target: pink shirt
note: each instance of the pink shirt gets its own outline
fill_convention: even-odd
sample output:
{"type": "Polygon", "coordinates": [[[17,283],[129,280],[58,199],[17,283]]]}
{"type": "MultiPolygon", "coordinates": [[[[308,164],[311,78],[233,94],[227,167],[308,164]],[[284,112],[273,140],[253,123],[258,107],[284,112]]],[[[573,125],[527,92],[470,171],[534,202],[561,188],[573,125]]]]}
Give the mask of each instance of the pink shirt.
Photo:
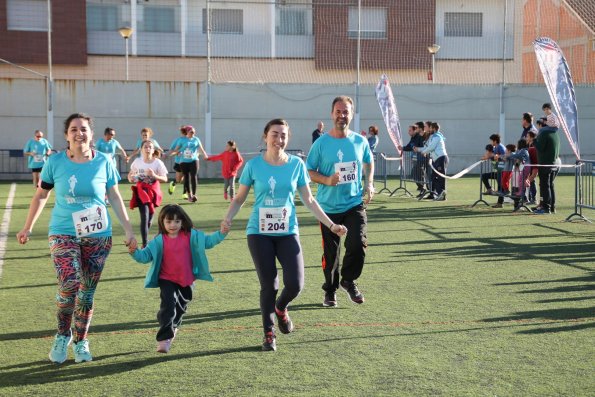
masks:
{"type": "Polygon", "coordinates": [[[160,279],[164,279],[178,284],[183,287],[191,286],[195,279],[192,270],[192,258],[190,246],[190,233],[180,231],[176,238],[171,238],[164,234],[163,237],[163,255],[159,277],[160,279]]]}

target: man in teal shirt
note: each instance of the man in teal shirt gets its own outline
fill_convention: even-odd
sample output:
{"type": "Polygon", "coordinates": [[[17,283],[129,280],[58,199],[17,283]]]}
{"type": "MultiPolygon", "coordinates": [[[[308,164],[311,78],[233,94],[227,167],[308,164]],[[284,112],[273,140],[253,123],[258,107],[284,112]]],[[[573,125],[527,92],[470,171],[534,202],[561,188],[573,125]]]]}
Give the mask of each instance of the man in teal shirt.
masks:
{"type": "Polygon", "coordinates": [[[339,249],[340,237],[330,231],[325,225],[321,224],[324,254],[323,252],[322,264],[325,280],[322,288],[325,292],[323,307],[333,307],[337,305],[336,292],[339,286],[347,292],[352,302],[359,304],[364,303],[364,295],[359,291],[355,282],[362,273],[367,245],[367,215],[362,197],[367,194],[365,205],[372,199],[374,191],[373,183],[374,167],[372,154],[366,138],[348,128],[353,116],[353,100],[346,96],[339,96],[333,100],[331,116],[333,123],[333,128],[314,142],[307,158],[306,165],[312,181],[318,184],[317,201],[333,223],[342,224],[348,228],[345,243],[345,253],[342,266],[339,266],[340,254],[339,249]],[[365,188],[362,184],[362,171],[365,175],[365,188]]]}

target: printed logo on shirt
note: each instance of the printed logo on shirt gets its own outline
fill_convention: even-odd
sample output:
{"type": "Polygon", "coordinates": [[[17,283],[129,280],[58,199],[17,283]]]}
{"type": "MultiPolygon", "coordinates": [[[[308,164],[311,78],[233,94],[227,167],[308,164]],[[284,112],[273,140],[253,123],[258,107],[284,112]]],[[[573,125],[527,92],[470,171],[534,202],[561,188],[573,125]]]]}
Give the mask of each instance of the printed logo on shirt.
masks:
{"type": "Polygon", "coordinates": [[[270,176],[269,180],[268,178],[268,183],[270,187],[270,188],[269,192],[271,197],[274,199],[275,193],[276,180],[275,179],[273,176],[270,176]]]}
{"type": "Polygon", "coordinates": [[[339,149],[338,153],[337,151],[337,156],[339,160],[339,162],[343,162],[344,153],[339,149]]]}
{"type": "Polygon", "coordinates": [[[69,189],[69,193],[74,197],[76,196],[75,191],[76,184],[78,181],[75,175],[73,173],[68,180],[68,182],[70,187],[69,189]]]}

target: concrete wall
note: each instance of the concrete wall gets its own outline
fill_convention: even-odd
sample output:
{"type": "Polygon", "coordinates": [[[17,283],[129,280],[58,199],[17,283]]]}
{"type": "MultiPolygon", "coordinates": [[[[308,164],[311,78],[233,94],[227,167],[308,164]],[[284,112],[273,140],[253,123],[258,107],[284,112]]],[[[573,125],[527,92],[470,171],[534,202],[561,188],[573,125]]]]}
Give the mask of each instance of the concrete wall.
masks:
{"type": "MultiPolygon", "coordinates": [[[[155,130],[157,140],[164,146],[168,146],[179,134],[178,127],[184,123],[196,126],[199,138],[205,143],[206,84],[201,83],[83,81],[57,80],[54,89],[54,146],[59,149],[64,147],[62,120],[75,111],[87,112],[95,118],[96,138],[100,138],[106,125],[115,128],[118,140],[127,148],[132,148],[142,127],[149,126],[155,130]]],[[[228,139],[235,139],[242,153],[256,153],[260,149],[262,130],[267,121],[276,117],[286,118],[293,130],[289,148],[307,151],[311,145],[311,133],[315,128],[317,120],[322,120],[330,128],[330,104],[335,95],[346,94],[355,98],[355,86],[329,85],[224,84],[212,86],[212,127],[211,152],[217,153],[223,150],[228,139]]],[[[447,138],[447,149],[451,158],[449,173],[453,173],[476,161],[482,154],[490,134],[499,131],[500,86],[457,86],[437,85],[392,85],[401,120],[402,132],[407,142],[407,126],[416,121],[429,119],[440,123],[447,138]]],[[[46,99],[45,82],[41,80],[11,79],[0,79],[0,149],[21,149],[36,129],[46,130],[46,99]]],[[[521,131],[520,120],[522,112],[529,111],[541,117],[541,104],[550,100],[544,86],[506,86],[503,91],[503,101],[506,118],[503,143],[516,143],[521,131]]],[[[595,119],[595,87],[576,87],[582,158],[595,159],[595,141],[592,130],[595,119]]],[[[360,86],[359,110],[360,114],[360,131],[372,124],[378,124],[381,129],[379,150],[393,156],[397,154],[382,122],[372,85],[360,86]]],[[[201,164],[200,176],[218,176],[220,164],[201,164]]],[[[562,156],[565,163],[575,161],[570,148],[562,133],[562,156]]]]}

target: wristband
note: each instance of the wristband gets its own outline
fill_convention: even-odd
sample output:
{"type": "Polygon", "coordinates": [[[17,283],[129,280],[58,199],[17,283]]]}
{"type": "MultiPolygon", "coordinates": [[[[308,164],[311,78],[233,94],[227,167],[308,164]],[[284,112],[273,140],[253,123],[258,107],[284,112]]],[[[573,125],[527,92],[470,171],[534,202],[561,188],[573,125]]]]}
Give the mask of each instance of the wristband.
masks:
{"type": "Polygon", "coordinates": [[[332,223],[331,224],[329,227],[329,230],[332,230],[332,227],[336,224],[332,223]]]}

